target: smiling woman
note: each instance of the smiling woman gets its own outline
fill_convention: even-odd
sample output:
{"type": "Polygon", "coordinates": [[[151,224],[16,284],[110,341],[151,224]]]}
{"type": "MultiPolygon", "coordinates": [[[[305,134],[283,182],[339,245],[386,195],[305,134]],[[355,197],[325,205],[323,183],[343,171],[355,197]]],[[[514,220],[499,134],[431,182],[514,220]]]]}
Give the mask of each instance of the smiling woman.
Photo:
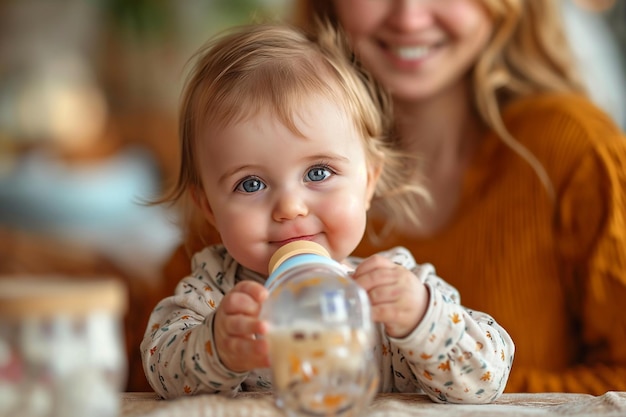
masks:
{"type": "Polygon", "coordinates": [[[425,186],[433,197],[431,206],[417,200],[412,206],[419,220],[389,216],[378,200],[373,200],[366,237],[355,253],[361,256],[388,247],[405,246],[419,259],[428,259],[461,293],[465,304],[489,312],[509,330],[516,343],[516,361],[507,390],[514,391],[563,391],[601,394],[609,390],[626,390],[626,319],[618,307],[626,297],[626,190],[626,141],[620,127],[584,93],[584,87],[562,23],[562,2],[538,0],[426,0],[422,1],[298,0],[294,20],[308,30],[317,17],[326,18],[346,31],[356,59],[392,94],[397,149],[423,161],[423,177],[414,179],[425,186]]]}
{"type": "Polygon", "coordinates": [[[352,40],[352,45],[358,52],[360,61],[381,81],[397,100],[431,96],[446,86],[456,84],[465,74],[477,55],[487,44],[493,29],[493,23],[485,9],[473,2],[463,1],[429,1],[430,7],[417,7],[407,2],[396,2],[392,1],[374,2],[365,8],[360,0],[336,1],[334,11],[352,40]],[[401,32],[395,28],[413,28],[412,32],[401,32]]]}

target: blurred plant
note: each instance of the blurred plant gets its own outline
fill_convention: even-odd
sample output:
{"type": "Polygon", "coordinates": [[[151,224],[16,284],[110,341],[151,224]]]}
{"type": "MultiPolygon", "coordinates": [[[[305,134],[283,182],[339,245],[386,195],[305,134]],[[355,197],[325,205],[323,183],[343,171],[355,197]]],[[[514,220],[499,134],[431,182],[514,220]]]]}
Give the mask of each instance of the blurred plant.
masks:
{"type": "Polygon", "coordinates": [[[203,6],[193,2],[182,2],[175,0],[130,0],[100,0],[101,7],[107,12],[119,29],[141,35],[156,36],[162,36],[177,28],[175,19],[178,9],[188,7],[195,10],[205,9],[207,26],[213,22],[220,22],[221,26],[236,24],[248,20],[254,15],[265,16],[272,13],[277,8],[276,5],[284,2],[255,0],[214,0],[205,2],[203,6]]]}

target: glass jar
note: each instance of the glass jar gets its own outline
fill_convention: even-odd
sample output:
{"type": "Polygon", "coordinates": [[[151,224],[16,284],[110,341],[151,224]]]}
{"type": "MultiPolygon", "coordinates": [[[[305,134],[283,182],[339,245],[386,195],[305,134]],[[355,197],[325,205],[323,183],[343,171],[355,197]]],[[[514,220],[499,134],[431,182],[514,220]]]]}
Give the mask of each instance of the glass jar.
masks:
{"type": "Polygon", "coordinates": [[[56,277],[16,277],[0,277],[0,417],[117,417],[120,407],[120,392],[125,385],[127,368],[122,328],[122,315],[126,308],[126,291],[122,283],[114,280],[67,280],[56,277]]]}
{"type": "Polygon", "coordinates": [[[273,388],[278,406],[284,409],[289,416],[358,416],[371,401],[378,388],[378,370],[373,360],[374,326],[371,320],[369,299],[365,291],[353,281],[344,267],[332,259],[323,247],[311,241],[296,241],[281,247],[272,258],[269,265],[270,275],[265,284],[269,291],[269,296],[262,308],[261,317],[271,325],[267,335],[269,346],[273,388]]]}

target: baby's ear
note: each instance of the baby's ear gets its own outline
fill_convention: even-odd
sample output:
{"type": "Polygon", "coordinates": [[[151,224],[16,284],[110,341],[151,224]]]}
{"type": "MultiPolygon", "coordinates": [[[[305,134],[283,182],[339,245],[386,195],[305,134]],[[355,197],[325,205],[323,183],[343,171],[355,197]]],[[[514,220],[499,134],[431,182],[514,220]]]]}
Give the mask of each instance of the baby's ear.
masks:
{"type": "Polygon", "coordinates": [[[382,172],[384,164],[384,158],[381,153],[380,158],[375,161],[368,164],[367,176],[366,199],[366,207],[369,209],[371,201],[375,193],[377,184],[382,172]]]}
{"type": "Polygon", "coordinates": [[[196,186],[191,186],[190,189],[191,196],[195,205],[200,209],[208,223],[215,227],[216,227],[214,214],[211,208],[203,188],[196,186]]]}

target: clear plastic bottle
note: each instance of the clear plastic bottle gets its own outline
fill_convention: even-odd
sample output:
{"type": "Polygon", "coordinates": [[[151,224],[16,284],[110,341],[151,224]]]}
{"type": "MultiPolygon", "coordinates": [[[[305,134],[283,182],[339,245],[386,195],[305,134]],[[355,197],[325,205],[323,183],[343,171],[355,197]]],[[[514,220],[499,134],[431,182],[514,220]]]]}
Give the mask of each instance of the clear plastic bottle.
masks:
{"type": "Polygon", "coordinates": [[[322,246],[310,241],[296,241],[283,246],[274,255],[269,264],[270,275],[265,284],[269,291],[269,296],[263,306],[261,317],[270,324],[268,337],[274,391],[277,403],[290,416],[358,416],[371,401],[378,388],[378,370],[373,360],[373,346],[374,326],[371,320],[370,305],[366,292],[353,281],[344,267],[332,259],[322,246]]]}

